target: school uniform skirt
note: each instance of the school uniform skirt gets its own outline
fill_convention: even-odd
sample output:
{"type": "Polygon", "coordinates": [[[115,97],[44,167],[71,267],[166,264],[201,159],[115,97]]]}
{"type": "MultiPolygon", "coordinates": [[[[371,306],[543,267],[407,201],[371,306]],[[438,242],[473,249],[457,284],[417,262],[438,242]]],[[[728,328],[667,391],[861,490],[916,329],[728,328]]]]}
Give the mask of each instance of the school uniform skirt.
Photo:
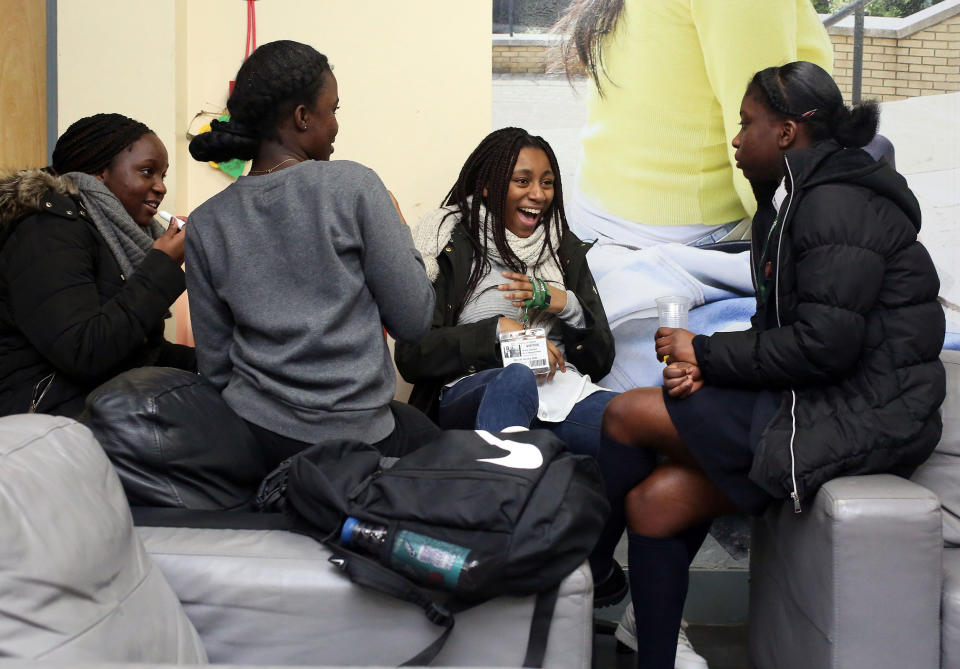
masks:
{"type": "Polygon", "coordinates": [[[772,391],[757,391],[704,385],[696,392],[684,399],[671,398],[664,387],[663,396],[667,411],[684,444],[705,473],[730,499],[740,511],[753,515],[761,514],[774,498],[748,478],[754,453],[761,436],[779,407],[783,394],[772,391]]]}

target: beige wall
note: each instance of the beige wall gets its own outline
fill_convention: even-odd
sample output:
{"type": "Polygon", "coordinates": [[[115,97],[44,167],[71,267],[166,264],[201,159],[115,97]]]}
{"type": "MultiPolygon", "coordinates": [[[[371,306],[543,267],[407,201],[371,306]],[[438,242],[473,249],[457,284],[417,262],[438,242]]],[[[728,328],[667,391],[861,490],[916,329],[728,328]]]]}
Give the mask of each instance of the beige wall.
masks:
{"type": "MultiPolygon", "coordinates": [[[[491,62],[490,45],[492,0],[269,0],[256,3],[258,44],[284,38],[308,43],[327,55],[337,75],[341,102],[335,158],[356,160],[376,170],[398,199],[409,223],[437,205],[452,183],[468,153],[491,128],[491,62]]],[[[58,0],[58,128],[61,133],[75,119],[101,111],[119,112],[145,122],[155,130],[169,150],[171,165],[165,208],[184,215],[232,181],[226,175],[189,157],[185,132],[196,112],[222,109],[226,103],[228,85],[242,62],[246,32],[246,2],[239,0],[58,0]]],[[[179,337],[187,325],[181,318],[179,337]]]]}
{"type": "MultiPolygon", "coordinates": [[[[409,221],[436,205],[452,182],[470,149],[491,129],[490,47],[491,0],[270,0],[256,3],[258,43],[290,38],[313,45],[329,57],[338,80],[342,106],[335,158],[358,160],[376,170],[398,198],[409,221]]],[[[58,0],[59,130],[63,131],[72,120],[99,111],[117,111],[144,121],[156,130],[172,155],[169,206],[183,214],[229,184],[229,177],[189,158],[184,137],[186,125],[197,111],[224,107],[228,83],[241,63],[246,31],[246,3],[238,0],[58,0]]]]}
{"type": "MultiPolygon", "coordinates": [[[[173,165],[173,148],[176,143],[175,111],[178,104],[178,86],[174,60],[170,55],[174,48],[174,0],[58,0],[57,15],[58,135],[63,133],[74,120],[99,112],[118,112],[144,122],[156,132],[167,148],[173,165]]],[[[170,190],[164,206],[177,201],[175,182],[170,178],[168,185],[170,190]]]]}

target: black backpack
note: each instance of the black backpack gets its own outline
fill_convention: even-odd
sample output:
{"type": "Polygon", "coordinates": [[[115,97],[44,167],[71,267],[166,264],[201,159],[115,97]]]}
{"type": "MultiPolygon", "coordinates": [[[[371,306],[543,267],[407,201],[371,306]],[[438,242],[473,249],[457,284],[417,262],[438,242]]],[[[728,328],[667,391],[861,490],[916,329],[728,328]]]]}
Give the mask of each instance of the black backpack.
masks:
{"type": "Polygon", "coordinates": [[[261,492],[262,504],[285,487],[285,509],[295,530],[324,541],[335,555],[330,559],[355,581],[420,605],[432,621],[447,628],[437,642],[406,664],[426,664],[438,653],[453,626],[452,613],[501,594],[539,595],[525,666],[541,666],[558,583],[580,565],[591,552],[610,511],[599,470],[593,458],[569,453],[563,443],[547,430],[491,434],[483,431],[448,431],[417,450],[399,458],[383,458],[375,448],[358,442],[319,444],[287,460],[286,468],[267,478],[261,492]],[[470,550],[467,560],[475,563],[469,577],[434,584],[455,594],[445,605],[408,580],[409,571],[389,568],[395,538],[409,532],[470,550]],[[386,527],[388,537],[374,560],[341,546],[337,540],[346,518],[386,527]]]}

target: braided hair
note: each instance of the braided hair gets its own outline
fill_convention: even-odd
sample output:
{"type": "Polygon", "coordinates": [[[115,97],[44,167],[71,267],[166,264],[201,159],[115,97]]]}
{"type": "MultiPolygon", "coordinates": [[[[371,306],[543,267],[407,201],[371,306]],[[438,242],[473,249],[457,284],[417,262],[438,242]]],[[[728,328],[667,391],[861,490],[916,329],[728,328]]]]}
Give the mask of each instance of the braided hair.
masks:
{"type": "Polygon", "coordinates": [[[876,133],[879,120],[879,110],[877,104],[871,101],[851,107],[845,105],[840,91],[832,77],[818,65],[804,61],[797,61],[778,67],[770,67],[756,73],[747,87],[747,94],[766,104],[772,112],[785,119],[792,119],[805,124],[811,140],[815,142],[832,138],[845,147],[862,147],[871,141],[876,133]]]}
{"type": "Polygon", "coordinates": [[[514,168],[521,150],[528,147],[540,149],[547,155],[554,177],[554,195],[549,208],[541,216],[541,224],[545,226],[545,243],[537,259],[537,265],[546,254],[559,264],[557,253],[560,240],[552,237],[558,228],[561,236],[569,231],[564,209],[559,166],[552,148],[542,137],[531,135],[521,128],[509,127],[494,131],[485,137],[466,160],[456,181],[440,204],[455,209],[448,215],[457,215],[474,248],[474,262],[465,293],[464,303],[468,300],[479,283],[492,269],[488,255],[488,240],[492,237],[497,251],[504,264],[512,271],[525,274],[528,268],[509,247],[505,233],[506,200],[514,168]],[[481,218],[481,205],[486,214],[481,218]]]}
{"type": "Polygon", "coordinates": [[[242,65],[237,74],[234,88],[226,105],[232,118],[226,122],[215,121],[211,123],[211,131],[196,136],[189,144],[190,153],[196,160],[221,162],[236,158],[246,160],[255,158],[262,140],[278,140],[278,120],[300,105],[315,106],[322,84],[322,75],[331,69],[326,57],[311,46],[290,40],[282,40],[265,44],[257,48],[242,65]]]}
{"type": "Polygon", "coordinates": [[[99,113],[76,121],[58,138],[52,156],[51,170],[56,174],[64,174],[68,172],[81,172],[89,174],[98,174],[104,171],[111,163],[116,155],[134,143],[144,135],[154,133],[151,129],[140,122],[117,113],[99,113]]]}

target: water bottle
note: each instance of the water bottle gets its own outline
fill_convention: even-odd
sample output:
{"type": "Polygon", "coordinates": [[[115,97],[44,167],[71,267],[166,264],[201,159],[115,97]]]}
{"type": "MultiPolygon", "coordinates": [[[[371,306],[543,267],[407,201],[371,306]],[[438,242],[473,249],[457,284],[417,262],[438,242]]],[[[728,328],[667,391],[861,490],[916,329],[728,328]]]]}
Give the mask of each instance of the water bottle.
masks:
{"type": "Polygon", "coordinates": [[[393,538],[387,527],[380,524],[364,522],[349,516],[343,524],[340,537],[340,544],[368,554],[380,560],[386,559],[391,567],[415,580],[432,587],[440,587],[451,591],[460,589],[472,590],[482,562],[472,558],[470,549],[407,530],[399,530],[393,538]]]}

